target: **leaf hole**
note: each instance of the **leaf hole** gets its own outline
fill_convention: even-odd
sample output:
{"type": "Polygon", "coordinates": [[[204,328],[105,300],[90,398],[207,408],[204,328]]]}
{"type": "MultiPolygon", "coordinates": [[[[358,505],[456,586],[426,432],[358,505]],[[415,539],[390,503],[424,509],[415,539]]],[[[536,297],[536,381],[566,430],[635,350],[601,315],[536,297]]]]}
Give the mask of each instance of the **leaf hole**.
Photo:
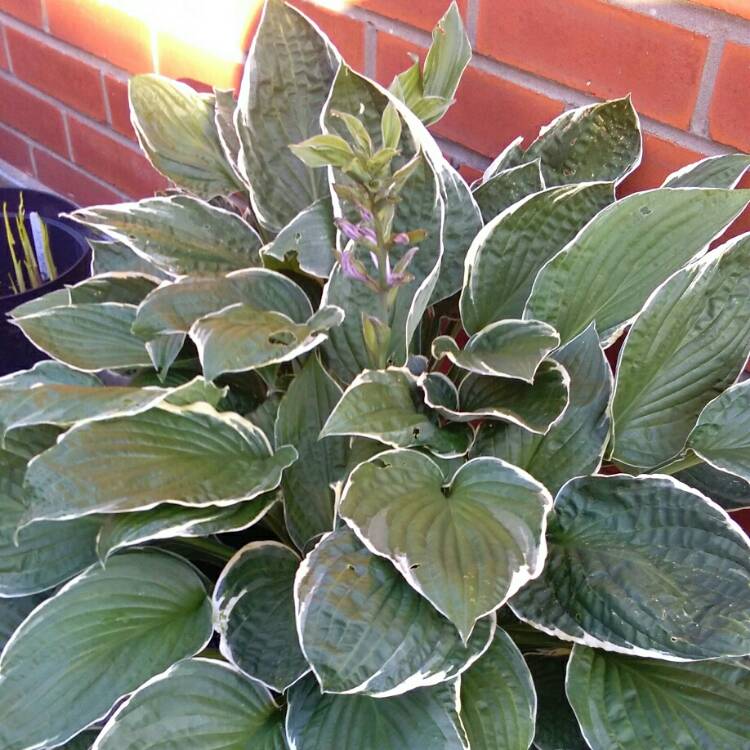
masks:
{"type": "Polygon", "coordinates": [[[295,241],[297,242],[301,241],[302,237],[302,236],[301,232],[296,232],[295,235],[295,241]]]}
{"type": "Polygon", "coordinates": [[[293,332],[288,330],[280,330],[270,334],[268,337],[268,344],[277,345],[288,346],[297,343],[297,338],[293,332]]]}
{"type": "Polygon", "coordinates": [[[644,216],[648,216],[652,213],[652,209],[646,206],[642,206],[640,209],[640,213],[644,216]]]}
{"type": "Polygon", "coordinates": [[[449,497],[450,493],[450,486],[448,485],[445,485],[441,486],[441,491],[444,497],[449,497]]]}
{"type": "Polygon", "coordinates": [[[412,430],[412,432],[413,438],[418,439],[420,434],[420,428],[416,427],[412,430]]]}
{"type": "Polygon", "coordinates": [[[421,565],[420,563],[416,563],[411,565],[410,566],[409,570],[416,570],[421,567],[421,565]]]}
{"type": "Polygon", "coordinates": [[[379,468],[381,468],[385,469],[390,468],[390,464],[384,460],[376,458],[372,462],[373,464],[379,468]]]}
{"type": "Polygon", "coordinates": [[[353,572],[355,571],[355,567],[351,564],[347,564],[347,566],[346,566],[348,570],[353,572]]]}

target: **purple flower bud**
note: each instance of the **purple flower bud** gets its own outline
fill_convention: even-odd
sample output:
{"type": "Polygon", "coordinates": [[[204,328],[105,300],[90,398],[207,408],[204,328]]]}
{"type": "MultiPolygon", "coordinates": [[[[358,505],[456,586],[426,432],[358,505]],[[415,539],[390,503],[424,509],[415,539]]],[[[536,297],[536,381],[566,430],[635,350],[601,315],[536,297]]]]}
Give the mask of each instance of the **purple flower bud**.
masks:
{"type": "Polygon", "coordinates": [[[362,238],[362,232],[359,226],[343,218],[337,218],[334,222],[338,228],[348,239],[356,241],[362,238]]]}
{"type": "Polygon", "coordinates": [[[389,262],[386,267],[386,281],[389,287],[393,287],[410,282],[413,276],[406,271],[412,259],[418,250],[418,247],[412,247],[406,252],[398,262],[392,272],[389,262]]]}
{"type": "Polygon", "coordinates": [[[397,234],[393,236],[392,240],[394,244],[401,245],[405,245],[409,244],[410,239],[407,233],[402,232],[397,234]]]}
{"type": "Polygon", "coordinates": [[[340,254],[340,263],[343,274],[349,278],[364,282],[368,282],[369,278],[360,263],[357,262],[353,254],[353,250],[347,250],[340,254]]]}
{"type": "Polygon", "coordinates": [[[369,210],[359,204],[357,207],[362,218],[366,222],[372,223],[374,219],[373,214],[369,210]]]}
{"type": "Polygon", "coordinates": [[[377,236],[374,229],[367,227],[359,226],[362,238],[368,241],[373,244],[377,244],[377,236]]]}

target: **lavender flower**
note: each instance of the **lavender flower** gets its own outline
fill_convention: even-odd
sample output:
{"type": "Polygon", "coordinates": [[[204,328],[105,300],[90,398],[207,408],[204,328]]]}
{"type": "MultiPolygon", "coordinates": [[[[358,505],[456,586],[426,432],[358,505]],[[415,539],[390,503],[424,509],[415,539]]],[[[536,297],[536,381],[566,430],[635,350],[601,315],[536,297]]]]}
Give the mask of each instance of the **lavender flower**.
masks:
{"type": "Polygon", "coordinates": [[[394,244],[401,245],[407,245],[410,241],[408,233],[401,232],[393,236],[392,240],[394,244]]]}
{"type": "Polygon", "coordinates": [[[364,282],[371,282],[362,265],[354,257],[353,248],[340,253],[339,258],[343,274],[349,278],[364,282]]]}
{"type": "Polygon", "coordinates": [[[361,227],[343,218],[335,218],[335,223],[339,230],[350,240],[356,241],[361,239],[363,235],[361,227]]]}

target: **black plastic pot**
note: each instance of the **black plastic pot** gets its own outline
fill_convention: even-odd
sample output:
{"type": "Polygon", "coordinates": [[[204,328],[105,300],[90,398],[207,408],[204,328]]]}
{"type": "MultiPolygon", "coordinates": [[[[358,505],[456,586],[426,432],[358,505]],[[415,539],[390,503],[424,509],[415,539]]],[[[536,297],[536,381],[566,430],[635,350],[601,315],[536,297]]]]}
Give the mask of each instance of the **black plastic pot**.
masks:
{"type": "MultiPolygon", "coordinates": [[[[86,234],[69,221],[57,218],[60,212],[74,210],[75,206],[69,202],[50,194],[31,190],[23,190],[24,202],[26,213],[37,212],[44,218],[49,234],[50,246],[59,276],[36,289],[17,294],[0,294],[0,375],[31,367],[37,362],[50,357],[32,345],[17,327],[8,321],[7,314],[15,307],[65,286],[77,283],[90,275],[91,252],[86,239],[86,234]]],[[[0,227],[0,289],[7,290],[6,282],[11,271],[11,263],[4,229],[0,227]]],[[[18,205],[19,189],[0,189],[0,207],[4,201],[15,210],[18,205]]]]}

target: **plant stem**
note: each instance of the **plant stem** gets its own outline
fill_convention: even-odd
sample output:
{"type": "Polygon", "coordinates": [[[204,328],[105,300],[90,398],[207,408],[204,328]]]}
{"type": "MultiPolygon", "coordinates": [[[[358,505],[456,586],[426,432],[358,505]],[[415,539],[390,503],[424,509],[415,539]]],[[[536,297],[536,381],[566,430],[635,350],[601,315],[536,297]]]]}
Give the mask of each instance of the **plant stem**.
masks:
{"type": "Polygon", "coordinates": [[[653,473],[672,475],[678,472],[703,463],[702,459],[690,451],[686,456],[672,462],[668,463],[661,467],[657,467],[653,473]]]}

